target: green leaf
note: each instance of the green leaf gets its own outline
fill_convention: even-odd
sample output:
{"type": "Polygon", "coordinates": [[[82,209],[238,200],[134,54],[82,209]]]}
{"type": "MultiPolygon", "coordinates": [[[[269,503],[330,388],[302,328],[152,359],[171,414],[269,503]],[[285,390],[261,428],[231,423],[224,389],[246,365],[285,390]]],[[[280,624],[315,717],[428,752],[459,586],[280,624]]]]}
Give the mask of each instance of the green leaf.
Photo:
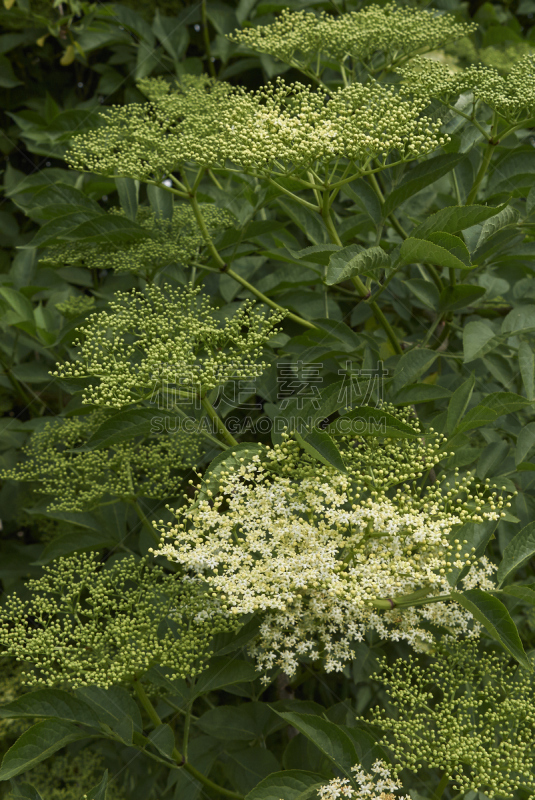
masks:
{"type": "Polygon", "coordinates": [[[518,357],[520,370],[524,386],[526,393],[527,399],[531,401],[535,400],[535,353],[532,346],[523,340],[518,347],[518,357]]]}
{"type": "Polygon", "coordinates": [[[5,753],[0,770],[0,781],[9,779],[29,770],[67,745],[73,742],[87,737],[87,733],[82,732],[72,723],[55,719],[50,719],[37,723],[23,733],[11,748],[5,753]]]}
{"type": "Polygon", "coordinates": [[[251,702],[240,705],[220,705],[209,710],[196,720],[195,724],[200,730],[209,735],[221,740],[248,741],[253,742],[262,736],[266,736],[283,725],[273,711],[266,703],[258,702],[251,702]]]}
{"type": "Polygon", "coordinates": [[[76,696],[80,697],[92,707],[101,724],[106,725],[124,741],[130,745],[134,731],[142,732],[142,720],[138,707],[126,689],[117,685],[105,689],[95,686],[79,687],[75,692],[76,696]]]}
{"type": "Polygon", "coordinates": [[[487,187],[487,197],[494,193],[505,192],[510,193],[520,188],[532,186],[535,173],[535,154],[531,146],[517,147],[507,152],[505,156],[496,163],[487,187]]]}
{"type": "Polygon", "coordinates": [[[530,452],[535,445],[535,422],[532,422],[522,428],[521,432],[518,436],[515,451],[515,464],[516,466],[525,461],[530,452]]]}
{"type": "Polygon", "coordinates": [[[447,429],[450,434],[453,432],[462,418],[467,408],[471,398],[475,384],[475,374],[473,373],[453,394],[448,405],[447,418],[447,429]]]}
{"type": "MultiPolygon", "coordinates": [[[[99,208],[98,212],[90,208],[84,207],[73,208],[68,213],[64,213],[44,223],[28,244],[23,246],[28,248],[43,247],[55,244],[59,244],[69,231],[73,231],[85,222],[95,219],[102,219],[106,217],[105,213],[99,208]]],[[[130,225],[127,220],[122,221],[130,225]]]]}
{"type": "Polygon", "coordinates": [[[240,661],[234,658],[215,657],[211,659],[208,667],[201,673],[196,682],[191,688],[191,694],[192,698],[196,698],[213,691],[217,691],[227,686],[238,683],[247,682],[252,682],[258,678],[258,673],[252,662],[240,661]]]}
{"type": "Polygon", "coordinates": [[[412,427],[380,408],[360,406],[337,419],[329,426],[328,430],[348,435],[369,436],[379,436],[393,438],[421,437],[412,427]]]}
{"type": "Polygon", "coordinates": [[[417,383],[406,386],[399,390],[393,399],[394,405],[407,405],[446,399],[451,398],[452,394],[450,390],[444,387],[436,385],[421,383],[417,383]]]}
{"type": "Polygon", "coordinates": [[[86,221],[64,234],[63,238],[67,241],[87,241],[104,244],[123,244],[150,238],[150,231],[122,217],[113,215],[104,215],[86,221]]]}
{"type": "Polygon", "coordinates": [[[439,356],[437,352],[431,350],[415,348],[403,354],[397,363],[395,368],[392,386],[394,392],[398,391],[405,386],[413,383],[425,372],[429,369],[439,356]]]}
{"type": "Polygon", "coordinates": [[[469,411],[455,429],[455,433],[459,433],[489,424],[493,422],[501,416],[505,414],[513,413],[531,404],[526,399],[513,393],[505,392],[499,392],[490,394],[476,406],[469,411]]]}
{"type": "Polygon", "coordinates": [[[90,790],[84,798],[84,800],[106,800],[107,793],[108,777],[108,770],[106,769],[103,774],[101,781],[94,787],[90,790]]]}
{"type": "Polygon", "coordinates": [[[12,787],[9,793],[9,800],[43,800],[43,799],[35,787],[28,783],[22,783],[18,784],[12,781],[11,785],[12,787]]]}
{"type": "Polygon", "coordinates": [[[531,522],[522,529],[511,541],[504,549],[502,560],[498,568],[497,577],[499,585],[503,584],[507,577],[518,569],[535,554],[535,522],[531,522]]]}
{"type": "Polygon", "coordinates": [[[293,712],[280,712],[275,712],[290,725],[294,727],[317,746],[320,751],[348,778],[352,777],[351,768],[360,762],[354,744],[346,733],[341,730],[339,726],[318,716],[307,714],[301,714],[293,712]]]}
{"type": "Polygon", "coordinates": [[[446,286],[440,294],[440,298],[438,308],[440,312],[450,311],[460,309],[472,304],[482,297],[487,290],[483,287],[477,286],[470,284],[457,284],[454,286],[446,286]]]}
{"type": "Polygon", "coordinates": [[[139,408],[119,411],[103,423],[88,440],[83,450],[90,450],[98,448],[108,448],[125,441],[128,441],[138,436],[148,436],[151,432],[154,418],[163,416],[165,412],[159,412],[154,408],[139,408]]]}
{"type": "Polygon", "coordinates": [[[356,275],[369,274],[379,269],[384,269],[390,266],[390,256],[380,247],[371,247],[366,249],[358,245],[351,245],[331,255],[325,279],[326,285],[335,285],[356,275]]]}
{"type": "Polygon", "coordinates": [[[400,185],[389,194],[384,203],[384,212],[385,218],[400,204],[454,169],[464,158],[464,154],[443,154],[419,163],[406,173],[400,185]]]}
{"type": "Polygon", "coordinates": [[[502,322],[501,331],[510,335],[514,335],[519,332],[535,330],[535,305],[525,305],[515,308],[509,312],[502,322]]]}
{"type": "Polygon", "coordinates": [[[16,86],[23,85],[21,81],[20,82],[13,71],[10,60],[4,55],[0,55],[0,88],[8,89],[16,86]]]}
{"type": "Polygon", "coordinates": [[[148,737],[153,746],[164,756],[171,759],[175,748],[175,737],[172,729],[167,723],[162,723],[151,731],[148,737]]]}
{"type": "Polygon", "coordinates": [[[451,598],[470,612],[473,616],[485,629],[489,635],[497,641],[526,669],[532,672],[532,666],[526,655],[516,627],[505,606],[495,597],[479,589],[471,589],[462,593],[452,592],[451,598]]]}
{"type": "Polygon", "coordinates": [[[125,212],[127,218],[135,222],[137,213],[139,196],[139,189],[140,185],[139,181],[131,178],[123,177],[116,177],[115,179],[121,207],[125,212]]]}
{"type": "Polygon", "coordinates": [[[468,363],[489,352],[492,348],[492,342],[496,335],[490,324],[481,320],[468,322],[463,328],[463,337],[464,362],[468,363]]]}
{"type": "MultiPolygon", "coordinates": [[[[187,24],[178,24],[178,18],[169,18],[162,15],[158,7],[156,11],[152,29],[166,51],[176,61],[181,59],[184,55],[189,43],[189,34],[187,24]]],[[[150,185],[147,185],[148,190],[150,185]]]]}
{"type": "Polygon", "coordinates": [[[33,304],[20,292],[14,289],[0,285],[0,294],[13,310],[14,310],[21,320],[25,320],[32,323],[34,322],[33,304]]]}
{"type": "Polygon", "coordinates": [[[346,472],[346,468],[341,455],[331,436],[325,431],[314,429],[303,436],[296,431],[294,435],[301,448],[305,450],[311,456],[327,466],[332,466],[341,472],[346,472]]]}
{"type": "Polygon", "coordinates": [[[440,296],[437,288],[433,282],[422,279],[411,279],[404,281],[404,284],[423,304],[432,309],[438,309],[440,296]]]}
{"type": "Polygon", "coordinates": [[[535,594],[534,585],[528,586],[521,584],[514,584],[505,587],[500,591],[504,594],[515,598],[531,605],[535,605],[535,594]]]}
{"type": "Polygon", "coordinates": [[[148,199],[152,209],[156,215],[164,219],[171,220],[173,215],[173,209],[174,205],[173,200],[173,196],[170,192],[151,184],[146,185],[148,199]]]}
{"type": "MultiPolygon", "coordinates": [[[[429,262],[438,266],[462,270],[469,269],[471,265],[467,264],[443,246],[426,240],[409,237],[402,244],[400,250],[398,263],[403,264],[411,264],[421,262],[429,262]]],[[[444,236],[451,236],[449,233],[444,236]]]]}
{"type": "Polygon", "coordinates": [[[300,800],[304,792],[309,789],[317,791],[325,782],[324,778],[320,775],[311,772],[299,770],[288,770],[274,773],[263,780],[253,789],[247,794],[245,800],[281,800],[282,796],[286,800],[300,800]]]}
{"type": "Polygon", "coordinates": [[[460,260],[466,267],[471,268],[471,261],[469,252],[463,240],[458,236],[442,231],[436,231],[427,235],[426,240],[445,249],[460,260]]]}
{"type": "Polygon", "coordinates": [[[263,779],[280,770],[280,764],[271,750],[261,746],[244,745],[241,749],[228,748],[226,755],[228,760],[225,766],[225,771],[233,785],[241,795],[245,795],[250,791],[263,779]]]}
{"type": "Polygon", "coordinates": [[[476,246],[476,251],[495,233],[505,227],[512,224],[518,220],[519,215],[518,211],[510,206],[507,206],[489,219],[483,224],[476,246]]]}
{"type": "Polygon", "coordinates": [[[467,206],[448,206],[429,216],[426,221],[417,226],[412,232],[412,235],[417,238],[428,238],[428,234],[438,231],[449,233],[456,233],[480,223],[497,214],[503,207],[498,208],[479,205],[471,205],[467,206]]]}
{"type": "Polygon", "coordinates": [[[0,707],[0,718],[15,718],[44,717],[55,718],[99,728],[99,719],[89,705],[65,691],[57,689],[43,689],[22,695],[11,703],[0,707]]]}
{"type": "Polygon", "coordinates": [[[313,245],[302,249],[298,251],[289,250],[290,254],[297,260],[305,259],[324,266],[328,265],[334,251],[335,252],[341,252],[348,248],[343,248],[339,245],[331,244],[323,244],[321,245],[313,245]]]}

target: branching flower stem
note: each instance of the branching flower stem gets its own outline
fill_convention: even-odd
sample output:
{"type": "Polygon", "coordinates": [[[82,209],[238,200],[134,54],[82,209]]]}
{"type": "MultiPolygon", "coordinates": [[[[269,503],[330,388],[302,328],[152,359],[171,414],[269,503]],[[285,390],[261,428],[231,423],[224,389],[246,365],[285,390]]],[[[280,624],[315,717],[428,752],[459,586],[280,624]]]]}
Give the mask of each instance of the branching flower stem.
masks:
{"type": "Polygon", "coordinates": [[[230,446],[234,446],[238,444],[238,442],[226,427],[221,419],[206,396],[201,398],[201,402],[208,416],[216,427],[218,433],[225,442],[230,446]]]}
{"type": "MultiPolygon", "coordinates": [[[[401,355],[403,351],[394,331],[384,314],[376,302],[373,300],[368,302],[377,322],[383,329],[396,354],[401,355]]],[[[322,216],[328,230],[333,243],[342,246],[342,242],[337,232],[333,222],[329,207],[329,186],[324,189],[324,199],[322,211],[322,216]]],[[[358,293],[364,300],[368,300],[370,293],[359,276],[353,276],[351,279],[358,293]]]]}
{"type": "MultiPolygon", "coordinates": [[[[194,190],[200,183],[204,170],[200,170],[195,181],[194,187],[190,186],[184,174],[184,182],[189,193],[185,195],[180,190],[176,190],[161,183],[156,185],[178,196],[187,198],[191,204],[194,215],[208,249],[220,271],[227,274],[251,292],[256,297],[274,310],[286,312],[286,317],[306,328],[316,329],[316,325],[288,311],[258,290],[241,276],[230,268],[221,257],[210,235],[194,190]]],[[[318,207],[309,204],[316,212],[318,207]]],[[[292,195],[302,203],[307,202],[292,195]]]]}
{"type": "Polygon", "coordinates": [[[495,138],[497,132],[498,122],[498,116],[495,111],[490,139],[489,137],[481,165],[475,179],[474,183],[465,203],[469,205],[473,203],[477,195],[478,190],[485,176],[493,155],[495,147],[498,142],[495,138]]]}
{"type": "Polygon", "coordinates": [[[158,544],[160,537],[155,529],[144,513],[141,507],[137,498],[133,498],[130,502],[136,513],[143,525],[149,533],[154,542],[158,544]]]}
{"type": "MultiPolygon", "coordinates": [[[[219,786],[190,764],[185,759],[176,747],[172,750],[172,756],[178,766],[185,770],[205,786],[210,789],[225,797],[231,798],[231,800],[244,800],[243,796],[237,793],[219,786]]],[[[162,721],[146,693],[142,685],[139,681],[134,681],[134,690],[141,704],[155,728],[161,725],[162,721]]]]}

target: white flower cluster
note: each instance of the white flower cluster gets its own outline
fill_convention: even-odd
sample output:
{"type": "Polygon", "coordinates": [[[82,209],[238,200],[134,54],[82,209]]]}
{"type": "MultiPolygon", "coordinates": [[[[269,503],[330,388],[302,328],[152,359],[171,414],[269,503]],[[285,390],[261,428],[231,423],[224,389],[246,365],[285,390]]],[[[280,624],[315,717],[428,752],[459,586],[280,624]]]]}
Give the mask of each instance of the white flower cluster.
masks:
{"type": "Polygon", "coordinates": [[[371,766],[371,773],[366,772],[358,765],[350,769],[354,774],[353,782],[343,778],[335,778],[319,789],[318,796],[323,800],[339,800],[339,798],[354,798],[354,800],[397,800],[411,800],[408,795],[401,796],[394,794],[403,788],[401,783],[392,778],[390,770],[384,761],[378,760],[371,766]]]}
{"type": "MultiPolygon", "coordinates": [[[[258,611],[262,616],[260,632],[251,649],[260,670],[268,670],[278,665],[288,676],[295,673],[300,658],[323,659],[326,671],[340,671],[353,656],[352,641],[362,640],[367,630],[375,630],[384,638],[407,641],[417,649],[424,649],[435,642],[424,621],[429,620],[462,634],[472,627],[471,615],[457,606],[437,600],[431,607],[399,608],[395,600],[423,589],[431,597],[450,593],[446,575],[455,567],[475,564],[474,554],[450,534],[466,519],[498,518],[502,501],[493,494],[490,508],[478,504],[472,515],[461,504],[454,510],[445,510],[445,499],[435,487],[422,497],[406,483],[393,494],[385,489],[370,491],[362,484],[362,473],[350,462],[359,456],[353,441],[347,449],[348,475],[300,455],[297,443],[289,441],[283,447],[267,448],[262,458],[258,454],[238,469],[230,467],[220,473],[218,494],[208,491],[177,513],[178,523],[166,530],[158,553],[203,577],[231,614],[243,615],[258,611]]],[[[387,480],[388,469],[380,469],[388,454],[386,450],[375,456],[377,472],[387,480]]],[[[392,461],[411,454],[399,446],[389,454],[392,461]]],[[[471,574],[472,585],[477,585],[483,575],[471,574]]],[[[400,474],[406,465],[398,462],[400,474]]]]}

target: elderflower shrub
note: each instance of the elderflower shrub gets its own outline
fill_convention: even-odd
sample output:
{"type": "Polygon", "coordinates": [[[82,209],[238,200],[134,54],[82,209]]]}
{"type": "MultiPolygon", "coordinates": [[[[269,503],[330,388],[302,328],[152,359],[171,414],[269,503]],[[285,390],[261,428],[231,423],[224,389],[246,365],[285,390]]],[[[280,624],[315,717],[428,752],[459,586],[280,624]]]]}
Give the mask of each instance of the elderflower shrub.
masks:
{"type": "Polygon", "coordinates": [[[404,61],[412,55],[432,51],[466,35],[477,29],[477,24],[458,22],[453,15],[387,3],[383,8],[374,4],[360,11],[343,14],[335,17],[324,12],[317,15],[312,12],[283,10],[274,23],[238,30],[228,36],[230,40],[256,52],[266,53],[286,63],[306,71],[315,66],[317,59],[322,55],[344,63],[349,57],[369,64],[375,57],[379,56],[381,68],[390,67],[404,61]]]}
{"type": "Polygon", "coordinates": [[[252,378],[260,376],[267,365],[262,359],[263,346],[276,331],[275,325],[283,319],[285,312],[264,314],[250,301],[243,302],[232,316],[220,322],[207,297],[199,294],[200,289],[149,286],[144,294],[138,291],[118,293],[110,304],[110,310],[92,315],[85,326],[78,329],[84,338],[75,342],[80,360],[63,364],[53,374],[62,378],[94,378],[97,382],[84,391],[83,402],[101,406],[118,408],[150,398],[157,383],[171,387],[178,387],[177,398],[188,402],[233,378],[252,378]]]}
{"type": "Polygon", "coordinates": [[[386,686],[391,701],[397,712],[396,717],[389,717],[384,709],[375,708],[375,723],[389,736],[383,743],[389,746],[396,758],[396,774],[403,769],[416,773],[423,768],[440,770],[450,775],[455,792],[483,791],[490,797],[511,797],[518,788],[535,792],[535,708],[533,702],[533,676],[516,665],[511,667],[507,655],[480,652],[475,642],[463,641],[447,647],[437,648],[436,657],[428,666],[422,666],[415,658],[397,659],[391,667],[383,663],[383,673],[374,677],[386,686]]]}
{"type": "Polygon", "coordinates": [[[43,577],[28,581],[31,598],[26,600],[10,594],[0,610],[0,643],[5,653],[29,665],[23,677],[27,685],[78,687],[88,685],[109,686],[140,679],[152,665],[168,667],[176,677],[192,677],[201,672],[211,655],[209,645],[213,635],[237,628],[236,620],[229,620],[217,601],[207,597],[200,581],[166,573],[161,567],[148,564],[148,560],[128,556],[105,565],[99,563],[96,554],[79,554],[61,558],[43,569],[43,577]]]}
{"type": "Polygon", "coordinates": [[[28,444],[21,449],[27,459],[11,469],[0,472],[1,479],[38,482],[40,492],[53,497],[48,506],[48,510],[83,511],[96,507],[106,495],[131,500],[138,496],[157,498],[174,496],[178,494],[182,485],[184,471],[190,469],[197,462],[200,451],[200,438],[178,431],[170,436],[159,436],[155,440],[143,441],[130,440],[118,443],[104,449],[84,450],[86,443],[110,415],[99,411],[82,417],[56,418],[31,435],[28,444]]]}
{"type": "Polygon", "coordinates": [[[421,442],[423,433],[417,420],[391,408],[415,433],[415,438],[380,441],[374,438],[341,436],[337,442],[348,471],[345,475],[301,452],[298,443],[287,436],[283,446],[267,447],[239,468],[220,468],[217,491],[203,490],[176,514],[177,524],[164,527],[158,553],[203,577],[234,615],[261,613],[260,633],[250,648],[261,671],[278,665],[289,677],[295,673],[300,658],[323,659],[326,672],[339,671],[353,658],[352,641],[362,640],[366,632],[375,629],[383,639],[406,640],[418,650],[435,641],[427,621],[446,627],[454,633],[468,632],[472,616],[455,604],[438,601],[429,606],[405,609],[397,606],[398,599],[419,591],[432,597],[451,591],[446,577],[453,568],[471,565],[469,580],[475,585],[485,584],[487,563],[475,567],[475,556],[452,534],[460,524],[468,520],[499,519],[504,502],[492,485],[472,486],[468,478],[449,482],[444,492],[438,483],[421,492],[416,480],[438,463],[441,437],[421,442]]]}
{"type": "Polygon", "coordinates": [[[452,104],[459,95],[468,92],[472,93],[475,104],[479,100],[511,124],[532,117],[535,113],[535,54],[529,54],[517,59],[506,75],[501,75],[496,68],[479,65],[472,65],[461,71],[452,72],[446,64],[423,57],[417,57],[407,66],[401,70],[404,80],[404,89],[412,95],[422,98],[439,98],[452,104]]]}
{"type": "Polygon", "coordinates": [[[318,797],[322,800],[338,800],[338,798],[354,798],[354,800],[410,800],[408,795],[401,796],[396,793],[403,788],[401,784],[391,776],[391,770],[384,761],[378,760],[372,765],[370,774],[363,770],[360,765],[352,766],[351,771],[354,775],[351,781],[347,779],[335,778],[318,790],[318,797]]]}
{"type": "MultiPolygon", "coordinates": [[[[63,755],[57,755],[43,763],[37,765],[24,775],[24,781],[36,786],[43,800],[79,800],[95,785],[100,783],[105,766],[104,761],[100,755],[85,749],[83,753],[63,755]]],[[[106,789],[106,800],[126,800],[126,796],[112,779],[108,781],[106,789]]],[[[5,796],[5,800],[17,800],[21,795],[14,789],[5,796]]]]}
{"type": "MultiPolygon", "coordinates": [[[[151,279],[160,268],[173,264],[187,265],[201,257],[204,240],[190,206],[174,204],[172,220],[156,214],[148,207],[139,207],[135,222],[150,233],[150,238],[124,243],[106,242],[105,247],[100,243],[75,242],[49,248],[47,255],[40,260],[41,265],[83,266],[89,269],[112,269],[118,273],[125,272],[140,273],[151,279]]],[[[228,211],[207,203],[199,204],[209,233],[213,234],[231,226],[235,219],[228,211]]],[[[71,307],[64,304],[57,304],[57,308],[68,316],[72,314],[71,307]]],[[[108,212],[114,215],[125,216],[124,210],[115,207],[108,212]]],[[[76,311],[81,313],[85,308],[76,311]]]]}
{"type": "Polygon", "coordinates": [[[328,164],[342,158],[363,164],[376,157],[385,159],[391,151],[398,151],[401,159],[409,160],[428,154],[450,139],[440,134],[442,122],[422,115],[426,102],[401,96],[394,88],[370,81],[365,87],[357,83],[330,93],[321,88],[314,89],[299,83],[287,84],[280,80],[252,92],[239,87],[224,87],[206,78],[184,82],[174,91],[161,79],[147,80],[144,86],[152,101],[146,104],[133,104],[103,112],[104,125],[90,132],[74,137],[67,158],[69,164],[76,169],[106,175],[124,175],[143,180],[159,178],[191,162],[206,167],[225,167],[230,162],[245,171],[270,174],[274,169],[291,172],[297,168],[307,168],[318,162],[328,164]]]}

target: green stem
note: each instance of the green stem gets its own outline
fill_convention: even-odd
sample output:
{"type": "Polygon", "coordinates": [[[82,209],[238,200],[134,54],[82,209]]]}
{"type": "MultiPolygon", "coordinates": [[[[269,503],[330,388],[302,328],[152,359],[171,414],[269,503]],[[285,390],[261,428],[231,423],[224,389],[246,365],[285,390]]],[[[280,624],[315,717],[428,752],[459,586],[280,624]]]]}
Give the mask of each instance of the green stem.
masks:
{"type": "Polygon", "coordinates": [[[211,52],[206,7],[206,0],[201,0],[201,19],[203,31],[203,38],[206,56],[208,62],[208,66],[211,77],[215,79],[217,77],[214,64],[211,57],[211,52]]]}
{"type": "MultiPolygon", "coordinates": [[[[188,195],[186,191],[182,191],[166,185],[161,182],[157,181],[150,180],[146,180],[145,183],[151,185],[153,185],[157,187],[173,194],[184,199],[188,199],[188,195]]],[[[170,178],[172,179],[175,177],[171,175],[170,178]]]]}
{"type": "MultiPolygon", "coordinates": [[[[384,314],[378,305],[374,300],[369,300],[370,293],[362,281],[359,276],[353,276],[351,279],[357,291],[362,298],[369,301],[369,305],[375,317],[377,322],[384,330],[393,348],[395,353],[401,355],[403,351],[394,331],[384,314]]],[[[325,189],[324,196],[324,200],[322,212],[322,216],[331,237],[333,243],[343,246],[332,219],[328,205],[328,188],[325,189]]]]}
{"type": "MultiPolygon", "coordinates": [[[[202,430],[200,432],[202,436],[208,440],[213,444],[223,449],[226,449],[226,445],[206,431],[202,430]]],[[[177,405],[175,405],[172,410],[178,415],[183,419],[190,420],[192,419],[188,416],[186,412],[177,405]]]]}
{"type": "Polygon", "coordinates": [[[275,310],[284,312],[286,318],[291,320],[306,328],[317,330],[317,326],[310,322],[288,311],[265,295],[240,275],[229,268],[224,271],[227,274],[254,294],[257,298],[270,307],[275,310]]]}
{"type": "Polygon", "coordinates": [[[226,441],[229,446],[234,446],[238,444],[237,440],[233,436],[228,430],[206,396],[201,398],[201,402],[208,416],[214,424],[218,433],[224,441],[226,441]]]}
{"type": "Polygon", "coordinates": [[[433,795],[433,800],[440,800],[442,797],[445,790],[449,782],[450,778],[448,772],[445,772],[440,781],[433,795]]]}
{"type": "Polygon", "coordinates": [[[152,539],[158,544],[160,538],[157,532],[146,516],[141,508],[137,499],[131,499],[131,504],[135,510],[140,520],[143,524],[150,534],[152,539]]]}
{"type": "Polygon", "coordinates": [[[319,207],[305,200],[279,184],[273,178],[269,177],[267,179],[269,183],[294,200],[298,202],[305,207],[313,211],[317,212],[319,207]]]}
{"type": "MultiPolygon", "coordinates": [[[[221,257],[214,244],[205,223],[204,218],[195,194],[192,193],[189,197],[195,217],[209,251],[214,259],[220,270],[224,272],[250,291],[260,300],[267,305],[275,310],[285,312],[287,318],[307,328],[316,329],[313,324],[290,312],[288,312],[281,306],[270,299],[237,273],[230,269],[221,257]]],[[[315,211],[318,208],[313,207],[315,211]]]]}
{"type": "Polygon", "coordinates": [[[472,204],[477,196],[477,192],[489,166],[496,144],[498,143],[495,138],[498,125],[498,118],[495,112],[490,138],[487,137],[487,144],[481,165],[475,179],[474,183],[466,201],[466,205],[472,204]]]}
{"type": "MultiPolygon", "coordinates": [[[[205,786],[223,796],[236,800],[245,800],[242,795],[219,786],[186,761],[176,747],[172,750],[172,756],[178,767],[181,767],[205,786]]],[[[142,685],[139,681],[134,681],[134,690],[141,704],[155,727],[161,725],[162,721],[156,711],[145,691],[142,685]]]]}
{"type": "Polygon", "coordinates": [[[187,763],[188,755],[189,733],[190,728],[191,716],[191,708],[192,704],[191,701],[188,705],[185,719],[184,723],[183,744],[183,751],[184,759],[187,763]]]}
{"type": "Polygon", "coordinates": [[[456,114],[458,114],[471,123],[476,127],[488,142],[489,135],[487,131],[473,118],[451,105],[447,103],[445,105],[456,114]]]}

